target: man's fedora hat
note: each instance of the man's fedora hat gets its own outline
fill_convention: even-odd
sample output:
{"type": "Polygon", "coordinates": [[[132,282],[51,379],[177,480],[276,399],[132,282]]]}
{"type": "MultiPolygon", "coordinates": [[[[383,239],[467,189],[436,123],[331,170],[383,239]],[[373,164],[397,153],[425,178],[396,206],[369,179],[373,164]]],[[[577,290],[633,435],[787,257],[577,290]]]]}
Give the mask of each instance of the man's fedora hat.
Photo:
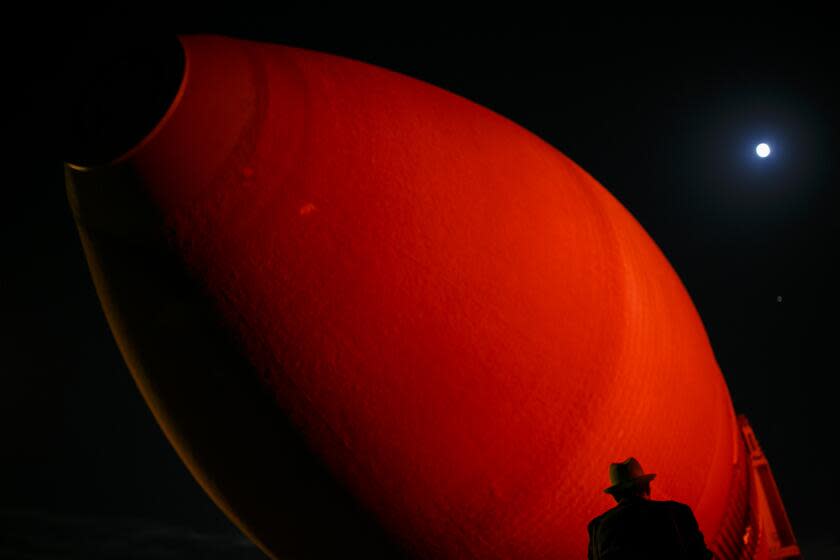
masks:
{"type": "Polygon", "coordinates": [[[611,463],[609,470],[610,481],[612,485],[603,491],[609,494],[612,494],[617,491],[628,489],[640,483],[646,482],[654,479],[656,475],[651,473],[645,474],[639,462],[635,458],[631,457],[621,463],[611,463]]]}

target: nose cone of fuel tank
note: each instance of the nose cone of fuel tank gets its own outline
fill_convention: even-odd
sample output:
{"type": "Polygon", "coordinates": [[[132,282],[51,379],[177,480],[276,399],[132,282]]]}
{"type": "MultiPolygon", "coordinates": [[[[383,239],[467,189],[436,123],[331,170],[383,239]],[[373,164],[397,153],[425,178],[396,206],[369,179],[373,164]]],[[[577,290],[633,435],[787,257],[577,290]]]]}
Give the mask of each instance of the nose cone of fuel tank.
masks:
{"type": "Polygon", "coordinates": [[[108,164],[67,167],[68,193],[100,298],[130,371],[162,427],[192,473],[218,505],[263,549],[276,557],[409,556],[423,558],[571,558],[585,555],[587,521],[612,505],[605,493],[608,464],[632,455],[657,474],[653,496],[691,505],[709,542],[719,532],[736,489],[733,480],[739,442],[730,399],[698,314],[674,270],[639,224],[602,186],[557,150],[512,122],[463,98],[391,71],[319,52],[213,36],[182,36],[184,70],[167,110],[135,146],[108,164]]]}

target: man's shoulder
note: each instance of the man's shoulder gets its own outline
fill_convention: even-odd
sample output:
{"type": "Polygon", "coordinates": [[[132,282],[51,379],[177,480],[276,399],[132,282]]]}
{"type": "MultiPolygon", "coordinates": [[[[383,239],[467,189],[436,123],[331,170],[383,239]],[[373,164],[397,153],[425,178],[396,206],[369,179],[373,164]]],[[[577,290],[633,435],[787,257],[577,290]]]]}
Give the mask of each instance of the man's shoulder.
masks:
{"type": "Polygon", "coordinates": [[[603,521],[604,519],[608,518],[611,514],[616,508],[614,507],[593,518],[588,524],[588,528],[590,531],[603,521]]]}
{"type": "Polygon", "coordinates": [[[603,513],[599,515],[590,520],[587,526],[588,526],[589,530],[598,525],[605,515],[605,513],[603,513]]]}
{"type": "Polygon", "coordinates": [[[589,522],[588,527],[591,529],[605,522],[609,523],[613,519],[617,517],[621,517],[622,513],[625,510],[629,509],[627,504],[617,504],[594,518],[589,522]]]}
{"type": "Polygon", "coordinates": [[[661,501],[657,500],[649,500],[648,503],[653,507],[657,507],[674,511],[680,512],[691,511],[690,507],[683,503],[671,500],[665,500],[661,501]]]}
{"type": "Polygon", "coordinates": [[[617,505],[592,519],[588,524],[588,528],[592,528],[605,521],[609,521],[612,518],[622,518],[626,515],[636,515],[638,511],[650,510],[650,508],[660,511],[669,513],[677,517],[694,516],[689,506],[680,502],[669,500],[640,500],[637,502],[633,502],[625,504],[617,505]]]}
{"type": "Polygon", "coordinates": [[[689,513],[693,515],[690,507],[685,504],[681,502],[676,502],[672,500],[663,500],[662,502],[658,501],[653,503],[662,504],[659,507],[678,513],[684,514],[689,513]]]}
{"type": "Polygon", "coordinates": [[[671,518],[677,521],[689,524],[694,524],[696,521],[692,509],[687,505],[683,503],[669,500],[670,501],[651,501],[650,503],[652,506],[668,513],[671,518]]]}

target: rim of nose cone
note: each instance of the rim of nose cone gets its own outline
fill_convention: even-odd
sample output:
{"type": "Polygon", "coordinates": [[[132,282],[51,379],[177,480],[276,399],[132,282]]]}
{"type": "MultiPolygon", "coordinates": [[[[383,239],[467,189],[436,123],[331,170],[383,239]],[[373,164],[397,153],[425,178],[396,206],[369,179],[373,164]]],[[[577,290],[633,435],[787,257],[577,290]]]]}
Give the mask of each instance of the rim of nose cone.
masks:
{"type": "Polygon", "coordinates": [[[83,69],[78,69],[79,94],[70,103],[69,123],[64,149],[66,166],[76,171],[88,171],[117,164],[129,159],[155,136],[170,118],[182,98],[189,71],[189,56],[180,36],[171,35],[161,38],[152,38],[141,44],[117,44],[111,52],[91,62],[83,69]]]}

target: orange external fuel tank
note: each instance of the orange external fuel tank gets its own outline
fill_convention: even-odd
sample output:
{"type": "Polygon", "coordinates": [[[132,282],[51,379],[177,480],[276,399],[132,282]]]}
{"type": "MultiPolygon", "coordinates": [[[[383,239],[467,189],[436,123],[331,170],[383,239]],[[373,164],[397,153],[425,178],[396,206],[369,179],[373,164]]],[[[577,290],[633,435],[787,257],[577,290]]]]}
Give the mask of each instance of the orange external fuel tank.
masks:
{"type": "Polygon", "coordinates": [[[370,65],[314,51],[213,36],[181,36],[185,64],[180,86],[164,116],[140,143],[109,164],[67,167],[68,194],[99,296],[126,362],[163,430],[199,483],[234,522],[272,558],[379,557],[508,559],[579,558],[586,554],[586,522],[613,504],[604,492],[608,464],[632,455],[657,476],[653,498],[678,500],[692,506],[708,545],[722,558],[768,557],[772,551],[760,509],[749,451],[700,318],[679,278],[656,245],[622,205],[581,168],[542,140],[497,114],[434,86],[370,65]]]}

